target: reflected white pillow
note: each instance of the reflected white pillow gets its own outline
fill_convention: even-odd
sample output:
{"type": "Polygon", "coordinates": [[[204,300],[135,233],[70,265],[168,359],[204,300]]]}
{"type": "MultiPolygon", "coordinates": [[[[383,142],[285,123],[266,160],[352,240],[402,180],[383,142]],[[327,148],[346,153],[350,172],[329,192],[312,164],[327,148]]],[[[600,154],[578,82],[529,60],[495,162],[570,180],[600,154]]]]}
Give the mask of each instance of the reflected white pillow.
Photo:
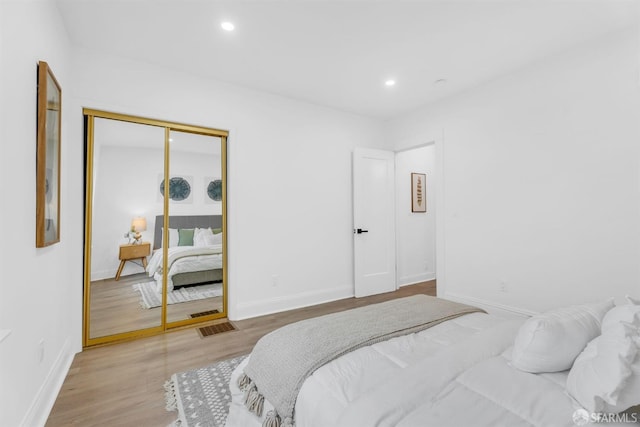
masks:
{"type": "Polygon", "coordinates": [[[218,245],[222,244],[222,233],[218,233],[214,234],[211,228],[206,229],[195,229],[194,234],[194,246],[198,247],[218,245]]]}
{"type": "Polygon", "coordinates": [[[602,317],[614,306],[612,298],[603,302],[565,307],[553,310],[533,316],[526,321],[520,328],[515,339],[511,364],[519,370],[533,373],[556,372],[570,369],[574,361],[590,341],[600,334],[602,317]]]}
{"type": "Polygon", "coordinates": [[[608,328],[606,332],[591,341],[575,361],[567,379],[566,390],[580,405],[590,412],[618,413],[640,403],[640,332],[637,327],[625,322],[621,322],[608,328]]]}
{"type": "Polygon", "coordinates": [[[194,246],[196,246],[196,240],[198,237],[202,229],[197,227],[195,227],[194,230],[193,238],[194,242],[194,246]]]}
{"type": "MultiPolygon", "coordinates": [[[[178,230],[176,229],[169,228],[169,242],[168,247],[175,247],[178,245],[179,235],[178,230]]],[[[162,246],[162,242],[164,242],[164,228],[162,228],[162,240],[159,246],[161,247],[162,246]]]]}
{"type": "Polygon", "coordinates": [[[207,242],[213,235],[211,228],[204,229],[202,228],[195,228],[194,233],[194,246],[198,247],[207,246],[211,244],[207,242]]]}

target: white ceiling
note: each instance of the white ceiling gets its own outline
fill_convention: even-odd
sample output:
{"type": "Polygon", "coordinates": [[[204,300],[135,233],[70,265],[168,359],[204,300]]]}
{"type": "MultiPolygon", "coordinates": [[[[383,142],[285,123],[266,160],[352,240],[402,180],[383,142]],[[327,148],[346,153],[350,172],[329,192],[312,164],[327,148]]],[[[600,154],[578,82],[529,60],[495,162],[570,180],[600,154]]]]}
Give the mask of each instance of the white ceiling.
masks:
{"type": "Polygon", "coordinates": [[[56,0],[73,44],[140,60],[264,91],[381,119],[389,119],[481,83],[579,43],[636,23],[638,16],[637,2],[633,0],[499,0],[350,1],[292,0],[287,1],[145,0],[56,0]],[[230,33],[223,31],[219,24],[225,20],[233,21],[237,29],[230,33]],[[398,81],[394,87],[385,87],[384,81],[391,77],[398,81]],[[447,79],[446,85],[434,85],[434,80],[447,79]]]}

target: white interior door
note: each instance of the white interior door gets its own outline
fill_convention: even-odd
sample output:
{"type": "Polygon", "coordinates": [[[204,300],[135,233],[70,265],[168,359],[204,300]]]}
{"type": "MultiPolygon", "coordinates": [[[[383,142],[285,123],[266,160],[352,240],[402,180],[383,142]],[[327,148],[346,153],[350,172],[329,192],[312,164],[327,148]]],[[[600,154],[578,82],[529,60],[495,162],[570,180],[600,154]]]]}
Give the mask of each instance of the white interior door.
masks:
{"type": "Polygon", "coordinates": [[[395,232],[394,211],[395,207],[394,184],[394,153],[389,151],[355,148],[353,158],[354,246],[355,296],[360,297],[396,290],[395,253],[395,232]]]}

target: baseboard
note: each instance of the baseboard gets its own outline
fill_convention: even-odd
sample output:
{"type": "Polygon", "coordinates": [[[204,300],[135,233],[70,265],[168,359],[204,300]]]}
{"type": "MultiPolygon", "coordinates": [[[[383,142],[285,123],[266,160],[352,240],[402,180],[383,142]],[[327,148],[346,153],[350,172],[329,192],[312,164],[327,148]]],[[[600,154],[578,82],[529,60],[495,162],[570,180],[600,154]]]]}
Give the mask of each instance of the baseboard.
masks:
{"type": "Polygon", "coordinates": [[[91,271],[91,275],[90,280],[93,281],[106,279],[110,279],[115,277],[115,272],[113,271],[117,271],[117,269],[115,270],[110,269],[106,270],[101,270],[91,271]]]}
{"type": "MultiPolygon", "coordinates": [[[[116,268],[94,271],[91,272],[90,280],[92,281],[108,279],[114,279],[117,271],[117,266],[116,268]]],[[[122,277],[135,274],[144,273],[145,269],[141,265],[135,264],[135,265],[128,261],[125,265],[121,274],[122,277]]]]}
{"type": "Polygon", "coordinates": [[[342,299],[349,298],[354,296],[354,288],[352,284],[348,286],[340,287],[315,291],[289,296],[282,296],[263,300],[244,303],[239,303],[233,311],[233,317],[229,320],[239,320],[291,310],[329,302],[342,299]]]}
{"type": "Polygon", "coordinates": [[[516,317],[530,317],[539,313],[537,312],[517,307],[506,305],[472,297],[457,294],[449,292],[439,297],[457,302],[475,306],[483,309],[489,313],[503,317],[507,317],[511,318],[516,317]]]}
{"type": "Polygon", "coordinates": [[[415,284],[427,281],[435,280],[436,276],[435,272],[426,272],[417,275],[407,276],[402,277],[398,278],[398,287],[401,287],[415,284]]]}
{"type": "Polygon", "coordinates": [[[70,340],[67,338],[64,343],[43,384],[40,388],[20,425],[24,427],[44,426],[54,405],[56,399],[65,379],[75,355],[71,348],[70,340]]]}

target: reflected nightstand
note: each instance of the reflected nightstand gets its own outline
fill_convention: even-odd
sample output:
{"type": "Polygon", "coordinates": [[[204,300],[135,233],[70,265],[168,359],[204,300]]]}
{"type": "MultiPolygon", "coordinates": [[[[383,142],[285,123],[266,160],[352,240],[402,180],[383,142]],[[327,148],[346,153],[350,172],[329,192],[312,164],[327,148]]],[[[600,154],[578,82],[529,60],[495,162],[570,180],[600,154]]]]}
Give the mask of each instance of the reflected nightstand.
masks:
{"type": "Polygon", "coordinates": [[[143,242],[139,244],[126,244],[120,245],[119,250],[119,256],[120,262],[115,279],[116,281],[119,280],[121,274],[125,264],[128,261],[141,260],[143,266],[146,271],[147,264],[147,257],[150,253],[150,242],[143,242]]]}

